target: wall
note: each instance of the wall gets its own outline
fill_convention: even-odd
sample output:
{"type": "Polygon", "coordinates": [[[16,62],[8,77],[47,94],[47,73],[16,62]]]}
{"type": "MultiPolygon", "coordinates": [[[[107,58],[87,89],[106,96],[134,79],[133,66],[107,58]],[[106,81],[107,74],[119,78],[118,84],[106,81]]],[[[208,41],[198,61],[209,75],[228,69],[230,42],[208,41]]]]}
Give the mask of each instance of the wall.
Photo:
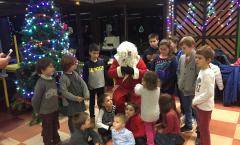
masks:
{"type": "MultiPolygon", "coordinates": [[[[225,54],[226,54],[232,59],[238,56],[237,52],[238,24],[238,4],[237,0],[215,0],[215,2],[212,6],[205,0],[197,2],[192,2],[192,5],[189,5],[189,3],[184,2],[176,3],[176,24],[175,34],[180,37],[187,35],[190,35],[195,37],[197,43],[197,47],[202,45],[207,44],[214,48],[221,48],[225,54]],[[215,13],[210,13],[211,10],[215,13]],[[207,15],[209,12],[210,16],[207,15]]],[[[210,0],[213,2],[214,0],[210,0]]]]}

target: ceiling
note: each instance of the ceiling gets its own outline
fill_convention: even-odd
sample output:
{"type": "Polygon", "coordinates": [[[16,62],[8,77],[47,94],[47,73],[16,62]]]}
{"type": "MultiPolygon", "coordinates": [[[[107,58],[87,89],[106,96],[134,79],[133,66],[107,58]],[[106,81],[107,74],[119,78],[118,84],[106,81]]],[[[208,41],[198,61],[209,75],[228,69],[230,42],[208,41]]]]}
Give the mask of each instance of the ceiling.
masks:
{"type": "MultiPolygon", "coordinates": [[[[106,8],[109,10],[115,10],[123,8],[125,5],[127,8],[132,8],[141,9],[155,7],[160,7],[164,6],[167,1],[168,0],[80,0],[80,6],[78,6],[73,2],[77,0],[54,0],[56,5],[59,7],[62,13],[67,14],[74,13],[94,11],[102,11],[106,10],[106,8]]],[[[13,15],[24,14],[28,3],[29,3],[29,0],[0,0],[0,16],[9,16],[13,15]]]]}

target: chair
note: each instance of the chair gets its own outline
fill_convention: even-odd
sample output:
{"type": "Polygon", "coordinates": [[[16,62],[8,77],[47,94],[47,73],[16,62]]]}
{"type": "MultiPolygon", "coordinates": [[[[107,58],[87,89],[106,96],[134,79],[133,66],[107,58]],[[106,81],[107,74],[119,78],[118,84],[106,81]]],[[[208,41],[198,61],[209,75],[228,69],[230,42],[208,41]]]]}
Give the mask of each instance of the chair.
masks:
{"type": "Polygon", "coordinates": [[[13,36],[15,49],[17,63],[16,64],[12,64],[6,65],[8,66],[4,69],[8,72],[14,72],[15,73],[18,68],[19,70],[20,66],[20,60],[18,48],[17,43],[16,35],[13,36]]]}
{"type": "Polygon", "coordinates": [[[11,64],[7,65],[7,67],[3,70],[2,71],[1,73],[0,71],[0,78],[3,82],[4,91],[5,99],[5,103],[7,108],[9,108],[10,107],[9,98],[7,86],[7,82],[6,79],[8,76],[9,75],[5,72],[11,72],[16,73],[16,70],[20,68],[20,61],[18,49],[17,42],[15,34],[13,37],[14,41],[15,50],[17,62],[16,64],[11,64]]]}

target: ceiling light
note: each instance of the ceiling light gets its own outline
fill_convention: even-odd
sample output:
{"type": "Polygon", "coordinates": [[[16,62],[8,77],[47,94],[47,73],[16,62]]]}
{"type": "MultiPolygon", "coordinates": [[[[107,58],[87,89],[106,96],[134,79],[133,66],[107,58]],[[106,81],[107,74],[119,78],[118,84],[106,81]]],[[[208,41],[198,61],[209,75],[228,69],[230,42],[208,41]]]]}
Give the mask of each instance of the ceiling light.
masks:
{"type": "Polygon", "coordinates": [[[164,5],[163,3],[159,3],[155,5],[161,6],[165,6],[164,5]]]}
{"type": "Polygon", "coordinates": [[[80,5],[80,1],[76,1],[75,4],[79,6],[80,5]]]}
{"type": "Polygon", "coordinates": [[[2,3],[6,3],[6,1],[0,1],[0,5],[2,3]]]}

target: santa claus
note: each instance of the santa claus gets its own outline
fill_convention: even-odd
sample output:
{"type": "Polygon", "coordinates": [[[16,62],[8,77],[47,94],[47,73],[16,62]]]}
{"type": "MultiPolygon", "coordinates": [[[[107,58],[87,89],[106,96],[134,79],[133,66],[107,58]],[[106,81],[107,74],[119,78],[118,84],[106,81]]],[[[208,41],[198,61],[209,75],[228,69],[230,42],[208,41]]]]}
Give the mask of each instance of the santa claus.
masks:
{"type": "Polygon", "coordinates": [[[115,58],[113,62],[108,71],[109,77],[113,79],[115,83],[115,85],[113,89],[113,101],[117,108],[117,112],[120,113],[124,113],[124,103],[129,101],[135,103],[140,107],[141,102],[141,98],[134,93],[134,88],[136,84],[141,83],[144,74],[147,70],[146,66],[144,62],[140,57],[138,53],[136,46],[132,43],[126,41],[121,43],[117,49],[117,54],[114,56],[115,58]]]}

